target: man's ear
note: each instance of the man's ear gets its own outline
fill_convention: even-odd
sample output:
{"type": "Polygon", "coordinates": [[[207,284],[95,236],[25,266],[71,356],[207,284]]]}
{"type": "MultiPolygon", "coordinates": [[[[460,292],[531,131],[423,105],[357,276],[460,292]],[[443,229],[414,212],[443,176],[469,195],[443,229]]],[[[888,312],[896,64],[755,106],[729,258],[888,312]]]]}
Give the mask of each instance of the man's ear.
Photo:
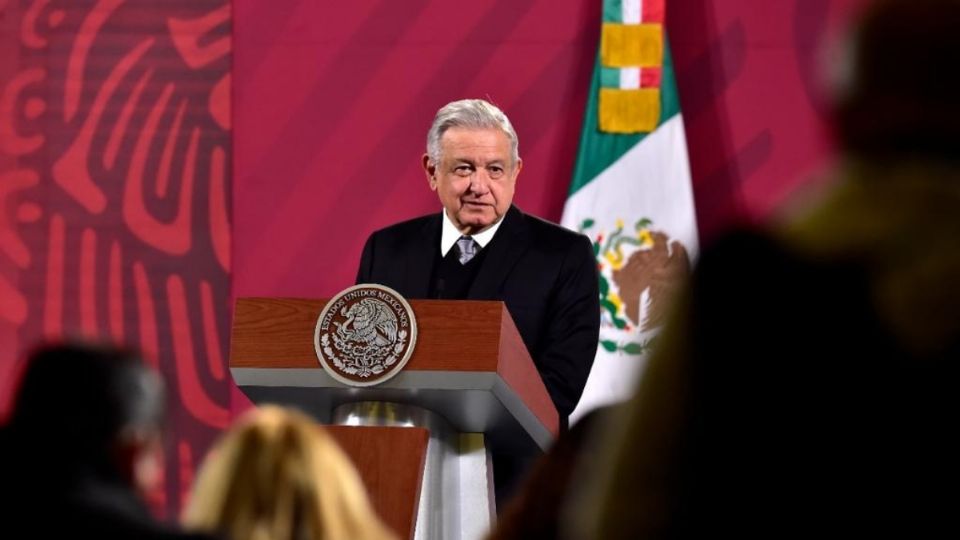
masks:
{"type": "Polygon", "coordinates": [[[436,170],[437,166],[426,152],[422,157],[422,165],[431,189],[435,191],[437,188],[436,170]]]}
{"type": "Polygon", "coordinates": [[[521,170],[523,165],[523,161],[522,159],[518,157],[515,165],[514,176],[514,180],[515,182],[521,170]]]}
{"type": "Polygon", "coordinates": [[[151,492],[159,484],[162,473],[162,463],[163,457],[161,440],[158,434],[135,431],[123,434],[114,445],[114,458],[117,469],[124,481],[142,495],[151,492]]]}

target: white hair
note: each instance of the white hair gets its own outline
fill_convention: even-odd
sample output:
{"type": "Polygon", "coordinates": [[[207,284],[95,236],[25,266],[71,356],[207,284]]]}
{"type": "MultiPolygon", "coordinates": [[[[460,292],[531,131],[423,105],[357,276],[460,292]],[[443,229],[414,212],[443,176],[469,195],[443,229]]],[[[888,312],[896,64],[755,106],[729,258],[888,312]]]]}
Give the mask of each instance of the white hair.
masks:
{"type": "Polygon", "coordinates": [[[519,160],[518,147],[518,138],[512,125],[504,112],[494,105],[482,99],[465,99],[449,103],[438,111],[427,135],[427,153],[431,161],[439,164],[441,157],[441,138],[446,131],[451,128],[484,129],[499,129],[506,135],[510,143],[512,161],[515,165],[519,160]]]}

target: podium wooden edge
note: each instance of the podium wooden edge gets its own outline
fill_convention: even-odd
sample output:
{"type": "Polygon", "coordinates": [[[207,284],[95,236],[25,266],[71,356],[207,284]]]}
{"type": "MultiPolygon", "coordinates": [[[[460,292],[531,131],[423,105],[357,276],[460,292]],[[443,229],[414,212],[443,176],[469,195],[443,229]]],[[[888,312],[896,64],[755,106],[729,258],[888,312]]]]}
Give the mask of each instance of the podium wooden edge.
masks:
{"type": "Polygon", "coordinates": [[[384,523],[402,538],[413,539],[415,532],[423,481],[429,435],[425,428],[326,425],[326,429],[352,461],[366,489],[373,507],[384,523]],[[373,439],[390,441],[390,444],[370,444],[373,439]],[[391,474],[381,474],[387,470],[391,474]]]}

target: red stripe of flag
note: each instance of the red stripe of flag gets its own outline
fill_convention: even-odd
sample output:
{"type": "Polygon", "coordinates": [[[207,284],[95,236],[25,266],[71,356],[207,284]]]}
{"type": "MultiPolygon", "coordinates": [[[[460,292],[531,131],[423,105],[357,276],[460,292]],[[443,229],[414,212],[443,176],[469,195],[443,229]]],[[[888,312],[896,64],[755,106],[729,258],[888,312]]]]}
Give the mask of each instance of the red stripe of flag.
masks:
{"type": "Polygon", "coordinates": [[[642,68],[640,71],[640,88],[659,88],[661,84],[662,72],[662,67],[651,67],[649,68],[642,68]]]}
{"type": "Polygon", "coordinates": [[[663,24],[665,19],[665,0],[642,0],[642,18],[641,23],[658,23],[663,24]]]}

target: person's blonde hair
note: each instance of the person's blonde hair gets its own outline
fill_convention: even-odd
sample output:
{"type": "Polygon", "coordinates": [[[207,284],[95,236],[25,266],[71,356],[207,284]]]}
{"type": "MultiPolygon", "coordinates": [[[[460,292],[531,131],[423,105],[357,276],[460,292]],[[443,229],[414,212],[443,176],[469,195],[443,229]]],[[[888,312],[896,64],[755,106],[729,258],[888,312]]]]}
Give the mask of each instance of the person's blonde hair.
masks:
{"type": "Polygon", "coordinates": [[[328,433],[303,413],[276,406],[265,406],[250,412],[228,431],[211,452],[201,468],[183,519],[187,528],[221,534],[234,540],[349,539],[395,539],[373,510],[354,466],[328,433]]]}

